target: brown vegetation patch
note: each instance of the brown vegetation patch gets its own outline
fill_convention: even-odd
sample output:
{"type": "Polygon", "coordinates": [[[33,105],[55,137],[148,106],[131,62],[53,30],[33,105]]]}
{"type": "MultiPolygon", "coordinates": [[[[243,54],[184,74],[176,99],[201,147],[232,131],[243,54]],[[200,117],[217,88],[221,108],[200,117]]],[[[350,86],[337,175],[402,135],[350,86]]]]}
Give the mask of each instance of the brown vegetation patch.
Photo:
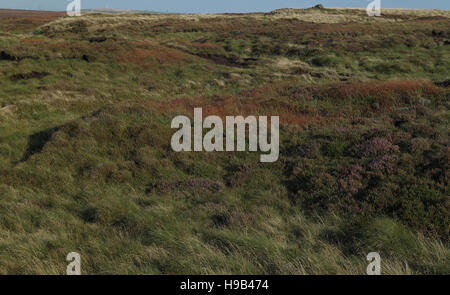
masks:
{"type": "Polygon", "coordinates": [[[420,17],[415,20],[420,21],[426,22],[429,21],[433,21],[448,20],[448,18],[443,16],[426,16],[424,17],[420,17]]]}
{"type": "Polygon", "coordinates": [[[201,57],[213,62],[214,63],[219,65],[223,65],[233,67],[248,68],[250,64],[248,61],[244,61],[239,58],[240,57],[234,56],[232,55],[228,57],[220,55],[202,54],[197,54],[197,56],[201,57]]]}
{"type": "Polygon", "coordinates": [[[394,80],[362,83],[349,83],[345,82],[322,85],[313,85],[301,87],[288,84],[282,85],[269,85],[249,90],[242,91],[235,95],[217,95],[213,97],[179,98],[170,100],[170,111],[167,107],[168,102],[159,102],[153,101],[145,102],[146,106],[163,114],[175,114],[173,113],[192,115],[194,108],[202,108],[204,117],[214,115],[224,118],[228,116],[247,116],[251,115],[260,116],[280,116],[280,125],[303,128],[312,124],[325,124],[348,119],[355,115],[355,110],[359,108],[359,114],[366,114],[374,112],[372,104],[376,103],[378,112],[388,111],[403,105],[417,104],[422,97],[434,97],[438,99],[445,96],[445,90],[426,80],[394,80]],[[298,102],[304,103],[313,100],[328,101],[340,107],[323,109],[299,107],[298,102]]]}
{"type": "Polygon", "coordinates": [[[66,15],[66,12],[32,11],[34,10],[18,10],[0,9],[0,30],[13,31],[30,31],[44,24],[66,15]]]}
{"type": "Polygon", "coordinates": [[[382,105],[391,107],[400,104],[405,104],[414,103],[414,100],[422,96],[442,97],[445,92],[430,81],[426,80],[390,80],[390,81],[346,83],[342,83],[323,85],[316,85],[300,88],[288,86],[280,89],[284,95],[295,96],[299,99],[303,100],[318,99],[324,100],[329,99],[337,102],[345,100],[357,102],[359,100],[363,101],[370,100],[376,101],[382,105]]]}
{"type": "Polygon", "coordinates": [[[144,67],[149,67],[155,63],[160,64],[164,64],[168,63],[170,64],[182,62],[186,60],[186,55],[179,51],[174,49],[163,46],[142,41],[143,42],[134,42],[128,45],[133,48],[119,48],[116,53],[116,61],[126,63],[130,63],[144,67]]]}

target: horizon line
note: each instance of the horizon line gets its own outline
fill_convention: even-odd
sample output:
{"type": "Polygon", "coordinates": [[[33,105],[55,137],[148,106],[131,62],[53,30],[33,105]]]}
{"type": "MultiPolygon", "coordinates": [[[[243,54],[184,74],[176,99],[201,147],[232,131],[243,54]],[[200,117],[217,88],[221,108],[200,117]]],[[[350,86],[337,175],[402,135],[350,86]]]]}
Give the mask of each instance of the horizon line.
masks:
{"type": "MultiPolygon", "coordinates": [[[[81,9],[81,11],[93,11],[97,10],[114,11],[146,12],[150,13],[171,14],[232,14],[261,13],[265,13],[282,9],[291,9],[304,10],[313,8],[315,7],[298,8],[286,7],[282,7],[267,11],[236,12],[211,12],[207,13],[197,12],[178,12],[158,11],[135,9],[110,8],[93,8],[81,9]]],[[[0,8],[0,10],[10,10],[23,11],[60,12],[67,12],[64,10],[40,9],[34,9],[12,8],[0,8]]],[[[436,8],[381,8],[381,10],[441,10],[446,11],[450,10],[450,9],[436,8]]],[[[326,7],[323,9],[352,9],[365,10],[365,7],[326,7]]]]}

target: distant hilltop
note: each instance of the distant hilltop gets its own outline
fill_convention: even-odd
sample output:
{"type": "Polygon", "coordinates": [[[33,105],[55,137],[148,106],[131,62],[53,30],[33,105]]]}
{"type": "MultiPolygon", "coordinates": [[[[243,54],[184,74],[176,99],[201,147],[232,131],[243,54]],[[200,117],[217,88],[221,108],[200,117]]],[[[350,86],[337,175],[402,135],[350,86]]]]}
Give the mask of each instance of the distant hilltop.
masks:
{"type": "MultiPolygon", "coordinates": [[[[330,20],[322,19],[320,20],[324,22],[341,22],[346,20],[349,21],[367,21],[366,12],[366,8],[343,8],[329,7],[325,8],[323,5],[319,4],[309,8],[283,8],[274,10],[267,13],[265,15],[281,18],[300,18],[303,20],[316,22],[312,19],[308,19],[309,16],[316,18],[323,16],[327,16],[330,20]],[[358,19],[358,17],[364,17],[364,19],[358,19]],[[333,20],[333,18],[339,18],[339,20],[333,20]]],[[[392,8],[382,8],[382,14],[391,18],[412,17],[437,17],[437,16],[450,18],[450,10],[432,9],[414,9],[392,8]]],[[[379,20],[383,18],[378,18],[379,20]]]]}
{"type": "Polygon", "coordinates": [[[319,4],[309,8],[282,8],[271,11],[268,13],[266,14],[289,14],[303,12],[313,10],[323,10],[327,9],[321,4],[319,4]]]}

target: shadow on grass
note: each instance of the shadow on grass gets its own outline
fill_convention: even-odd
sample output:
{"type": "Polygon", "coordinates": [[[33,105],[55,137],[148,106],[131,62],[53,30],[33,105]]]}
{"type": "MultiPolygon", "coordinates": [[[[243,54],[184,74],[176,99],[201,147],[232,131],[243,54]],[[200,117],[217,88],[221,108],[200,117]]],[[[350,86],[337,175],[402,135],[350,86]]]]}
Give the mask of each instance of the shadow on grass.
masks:
{"type": "Polygon", "coordinates": [[[28,141],[27,148],[20,162],[24,162],[28,160],[31,156],[37,153],[40,153],[47,142],[51,139],[52,135],[60,129],[60,127],[55,127],[42,131],[38,132],[29,136],[28,141]]]}

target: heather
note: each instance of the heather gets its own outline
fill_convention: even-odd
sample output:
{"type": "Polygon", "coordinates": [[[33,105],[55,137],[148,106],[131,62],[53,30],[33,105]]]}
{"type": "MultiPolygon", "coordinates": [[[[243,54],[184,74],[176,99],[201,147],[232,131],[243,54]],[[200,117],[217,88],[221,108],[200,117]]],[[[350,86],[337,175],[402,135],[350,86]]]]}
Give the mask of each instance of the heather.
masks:
{"type": "Polygon", "coordinates": [[[368,18],[363,11],[325,9],[317,10],[281,10],[266,14],[232,15],[88,14],[77,18],[61,17],[57,14],[31,15],[17,13],[12,17],[0,17],[0,179],[0,274],[65,274],[67,253],[74,251],[82,255],[82,272],[88,274],[364,274],[367,264],[365,258],[369,252],[380,252],[383,274],[449,274],[449,266],[449,88],[450,48],[448,11],[391,11],[379,19],[368,18]],[[274,163],[260,163],[258,152],[176,153],[170,148],[172,118],[179,115],[193,116],[193,108],[202,107],[204,116],[280,116],[280,159],[274,163]]]}

